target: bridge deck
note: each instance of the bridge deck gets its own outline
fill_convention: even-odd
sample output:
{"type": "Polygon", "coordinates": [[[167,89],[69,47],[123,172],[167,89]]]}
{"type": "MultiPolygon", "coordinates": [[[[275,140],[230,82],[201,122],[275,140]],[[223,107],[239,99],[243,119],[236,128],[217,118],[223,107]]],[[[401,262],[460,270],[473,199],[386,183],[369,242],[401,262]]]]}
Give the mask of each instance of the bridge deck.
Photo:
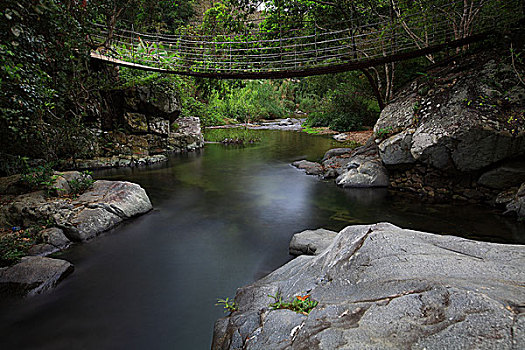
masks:
{"type": "Polygon", "coordinates": [[[396,62],[415,58],[442,51],[445,49],[460,47],[476,42],[484,40],[489,36],[489,33],[481,33],[465,38],[406,52],[394,54],[382,57],[361,60],[356,62],[348,61],[349,62],[317,67],[309,67],[302,69],[294,69],[274,71],[255,71],[235,72],[225,71],[203,72],[187,70],[173,70],[145,65],[126,61],[101,54],[97,52],[91,52],[91,58],[111,64],[140,70],[170,74],[199,77],[222,79],[277,79],[284,78],[303,77],[344,72],[363,69],[387,63],[396,62]]]}
{"type": "Polygon", "coordinates": [[[272,79],[310,76],[349,71],[425,56],[431,59],[433,54],[447,49],[461,47],[487,38],[489,34],[506,29],[524,17],[522,6],[516,7],[517,1],[486,0],[492,4],[481,6],[475,18],[465,18],[464,1],[456,0],[442,6],[433,8],[431,12],[423,12],[393,19],[382,19],[376,23],[355,27],[348,23],[341,23],[338,28],[321,30],[315,23],[312,28],[302,24],[290,31],[269,33],[263,30],[245,28],[242,33],[219,34],[215,31],[211,36],[208,27],[183,27],[177,35],[139,33],[132,30],[120,29],[105,30],[104,26],[94,25],[91,38],[104,41],[103,50],[90,53],[93,59],[107,63],[130,68],[170,74],[223,79],[272,79]],[[468,27],[457,28],[460,19],[464,23],[470,22],[468,27]],[[493,11],[495,5],[501,10],[493,11]],[[450,17],[460,14],[460,18],[450,17]]]}

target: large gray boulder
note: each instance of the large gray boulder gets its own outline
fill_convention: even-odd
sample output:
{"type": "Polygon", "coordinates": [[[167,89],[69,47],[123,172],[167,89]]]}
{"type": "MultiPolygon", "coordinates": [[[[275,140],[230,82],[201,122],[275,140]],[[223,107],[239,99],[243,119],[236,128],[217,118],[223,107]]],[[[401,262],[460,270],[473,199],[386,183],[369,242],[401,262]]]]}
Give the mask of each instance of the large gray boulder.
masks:
{"type": "Polygon", "coordinates": [[[74,241],[84,241],[92,238],[100,233],[108,230],[124,220],[140,214],[145,213],[152,209],[152,205],[145,191],[140,185],[128,182],[98,180],[94,184],[92,189],[79,196],[76,200],[72,202],[70,207],[58,210],[53,216],[58,226],[62,228],[68,238],[74,241]]]}
{"type": "MultiPolygon", "coordinates": [[[[99,180],[94,183],[93,187],[75,199],[63,198],[48,198],[41,192],[34,192],[16,197],[13,201],[0,207],[0,225],[5,226],[12,224],[27,226],[44,222],[54,221],[70,241],[84,241],[90,239],[103,232],[108,230],[124,220],[146,212],[152,209],[152,205],[144,189],[136,184],[128,182],[99,180]]],[[[47,243],[58,247],[63,248],[58,235],[53,235],[47,243]]]]}
{"type": "Polygon", "coordinates": [[[388,187],[389,183],[389,180],[387,172],[380,160],[361,157],[354,157],[348,166],[348,171],[336,178],[336,184],[341,187],[348,188],[375,187],[388,187]]]}
{"type": "Polygon", "coordinates": [[[380,143],[379,148],[379,153],[382,160],[384,164],[389,165],[398,165],[414,163],[416,161],[414,157],[411,152],[411,148],[412,136],[415,131],[416,130],[410,129],[401,132],[391,137],[380,143]]]}
{"type": "Polygon", "coordinates": [[[67,261],[42,257],[23,257],[20,263],[10,267],[0,269],[0,295],[5,296],[31,296],[42,293],[54,287],[64,278],[74,270],[73,265],[67,261]]]}
{"type": "MultiPolygon", "coordinates": [[[[429,77],[440,77],[432,80],[421,78],[403,90],[382,112],[374,128],[376,135],[388,135],[389,137],[380,141],[379,147],[381,159],[385,164],[394,166],[418,162],[449,173],[460,172],[473,172],[496,166],[499,162],[525,153],[525,131],[519,116],[525,106],[525,89],[519,84],[515,73],[509,64],[488,54],[468,58],[461,61],[460,68],[439,68],[429,73],[429,77]]],[[[503,188],[505,184],[500,184],[493,180],[498,176],[489,172],[481,182],[488,182],[492,188],[503,188]]],[[[508,173],[509,169],[499,169],[499,173],[508,173]]],[[[518,171],[523,173],[523,166],[518,171]]]]}
{"type": "Polygon", "coordinates": [[[390,224],[349,226],[338,234],[329,248],[317,256],[300,256],[257,282],[239,289],[235,298],[239,310],[216,322],[212,349],[471,349],[520,349],[525,347],[525,269],[525,247],[479,242],[451,236],[441,236],[410,230],[405,230],[390,224]],[[269,305],[274,300],[268,296],[280,293],[284,301],[306,294],[320,303],[307,315],[297,314],[289,310],[270,310],[269,305]]]}

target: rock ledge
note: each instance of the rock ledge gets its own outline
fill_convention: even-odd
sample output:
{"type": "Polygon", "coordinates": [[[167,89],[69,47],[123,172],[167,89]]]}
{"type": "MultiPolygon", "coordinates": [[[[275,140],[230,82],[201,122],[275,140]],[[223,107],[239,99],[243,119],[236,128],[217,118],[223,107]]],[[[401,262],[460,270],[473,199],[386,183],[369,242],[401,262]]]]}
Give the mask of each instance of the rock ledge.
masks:
{"type": "Polygon", "coordinates": [[[341,231],[326,250],[315,256],[300,256],[254,284],[240,288],[235,297],[239,310],[216,322],[212,349],[458,349],[519,349],[525,347],[525,269],[525,247],[479,242],[451,236],[442,236],[402,229],[387,223],[372,225],[350,226],[341,231]],[[306,293],[320,303],[307,317],[288,310],[269,310],[268,304],[272,301],[268,296],[279,292],[285,300],[306,293]]]}

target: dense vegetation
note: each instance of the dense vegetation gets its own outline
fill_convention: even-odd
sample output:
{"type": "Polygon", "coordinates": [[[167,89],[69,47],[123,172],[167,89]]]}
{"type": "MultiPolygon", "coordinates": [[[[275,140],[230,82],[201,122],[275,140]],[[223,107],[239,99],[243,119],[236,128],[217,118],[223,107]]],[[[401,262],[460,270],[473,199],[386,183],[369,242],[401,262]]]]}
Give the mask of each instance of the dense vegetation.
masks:
{"type": "MultiPolygon", "coordinates": [[[[11,156],[26,156],[51,160],[60,158],[92,156],[97,119],[109,110],[101,90],[144,84],[159,84],[179,92],[184,114],[200,117],[204,125],[283,117],[298,111],[307,113],[309,126],[329,126],[338,131],[355,130],[372,125],[380,110],[393,96],[394,91],[439,57],[429,56],[406,63],[391,64],[355,72],[306,78],[266,81],[221,81],[162,75],[152,73],[94,65],[89,58],[89,51],[105,47],[106,42],[94,41],[89,35],[94,22],[109,28],[108,43],[111,39],[111,28],[120,27],[162,33],[176,33],[181,26],[202,28],[210,35],[265,30],[272,34],[284,30],[320,26],[333,29],[348,28],[348,23],[361,25],[396,18],[406,25],[408,37],[415,41],[424,40],[427,28],[413,26],[410,15],[417,11],[437,11],[438,5],[451,3],[443,0],[406,1],[402,0],[333,0],[329,1],[301,0],[290,1],[276,0],[266,1],[263,12],[257,12],[253,2],[248,0],[199,1],[95,0],[3,0],[0,6],[0,125],[2,131],[0,159],[17,160],[11,156]]],[[[458,38],[468,34],[469,26],[475,25],[479,11],[502,11],[495,1],[469,0],[456,3],[455,8],[442,16],[448,16],[458,38]],[[461,11],[466,5],[471,11],[461,11]]],[[[14,161],[4,162],[0,171],[7,174],[14,161]]]]}

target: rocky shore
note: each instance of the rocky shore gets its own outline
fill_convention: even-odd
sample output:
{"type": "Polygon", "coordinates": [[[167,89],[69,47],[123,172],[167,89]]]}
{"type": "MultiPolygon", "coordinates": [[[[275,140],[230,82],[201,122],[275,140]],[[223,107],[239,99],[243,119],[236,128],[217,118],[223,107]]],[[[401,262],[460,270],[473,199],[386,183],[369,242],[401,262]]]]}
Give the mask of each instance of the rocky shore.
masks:
{"type": "Polygon", "coordinates": [[[277,130],[294,131],[298,131],[302,130],[302,123],[306,120],[303,118],[286,118],[284,119],[280,119],[264,121],[264,120],[258,123],[247,123],[227,125],[215,126],[207,127],[210,129],[220,129],[239,128],[241,127],[254,130],[277,130]]]}
{"type": "Polygon", "coordinates": [[[424,77],[417,79],[399,92],[396,97],[382,112],[374,128],[374,133],[365,146],[357,149],[337,149],[327,152],[321,163],[298,161],[293,164],[311,174],[335,179],[336,184],[343,187],[388,187],[394,190],[414,194],[424,201],[461,201],[473,203],[487,203],[502,207],[502,212],[516,214],[523,219],[525,212],[521,209],[525,179],[525,89],[519,82],[513,67],[503,58],[489,52],[464,58],[450,65],[437,66],[424,77]]]}
{"type": "Polygon", "coordinates": [[[497,349],[520,349],[525,347],[525,271],[525,250],[523,246],[494,244],[403,229],[387,223],[371,225],[350,226],[337,233],[324,230],[297,234],[292,241],[290,251],[300,256],[253,284],[238,289],[235,299],[238,310],[216,322],[212,349],[497,349]],[[269,306],[274,300],[268,295],[280,295],[284,301],[307,295],[318,303],[308,315],[285,309],[274,310],[269,306]]]}
{"type": "Polygon", "coordinates": [[[0,295],[29,296],[43,292],[53,287],[74,270],[72,265],[67,261],[45,257],[51,254],[65,249],[74,243],[87,241],[114,227],[123,221],[145,213],[152,209],[151,203],[144,189],[138,185],[130,182],[98,180],[86,191],[78,195],[73,195],[73,189],[78,182],[88,180],[86,175],[74,171],[58,173],[54,183],[54,189],[59,190],[60,196],[56,197],[49,196],[43,191],[18,194],[23,189],[17,176],[1,179],[0,186],[2,201],[0,208],[0,227],[7,227],[13,231],[12,236],[16,236],[18,231],[31,227],[46,227],[36,234],[37,240],[27,250],[28,256],[22,258],[20,262],[12,266],[0,268],[0,295]]]}

